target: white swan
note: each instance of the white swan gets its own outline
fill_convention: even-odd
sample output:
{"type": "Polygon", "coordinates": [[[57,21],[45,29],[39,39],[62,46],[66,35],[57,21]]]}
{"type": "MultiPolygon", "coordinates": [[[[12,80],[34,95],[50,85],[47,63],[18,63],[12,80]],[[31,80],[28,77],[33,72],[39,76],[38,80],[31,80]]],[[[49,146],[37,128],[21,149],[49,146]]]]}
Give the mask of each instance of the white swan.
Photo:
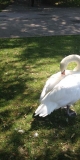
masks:
{"type": "MultiPolygon", "coordinates": [[[[52,83],[53,88],[51,88],[51,90],[47,92],[43,98],[41,99],[41,103],[38,108],[37,108],[35,112],[35,116],[38,115],[44,117],[51,113],[53,111],[61,107],[68,106],[68,113],[70,116],[69,109],[70,105],[77,101],[79,99],[80,99],[80,71],[79,73],[80,69],[80,56],[76,55],[71,55],[67,57],[61,61],[61,66],[60,64],[61,72],[64,72],[65,69],[69,62],[70,63],[71,61],[75,61],[77,63],[77,67],[72,71],[66,70],[66,75],[67,75],[63,80],[59,79],[58,83],[54,85],[52,83]],[[72,75],[69,75],[70,74],[72,75]]],[[[59,71],[59,73],[58,72],[60,78],[61,75],[59,71]]],[[[54,79],[53,77],[52,79],[54,79]]]]}
{"type": "Polygon", "coordinates": [[[77,71],[80,71],[80,56],[78,55],[73,54],[75,55],[70,55],[64,58],[60,63],[60,68],[61,72],[59,72],[55,74],[54,74],[51,76],[49,78],[46,82],[41,93],[40,97],[40,101],[44,98],[46,94],[52,90],[64,77],[65,79],[65,76],[72,74],[77,71]],[[77,63],[77,67],[72,71],[73,70],[66,70],[66,73],[65,70],[66,68],[70,62],[76,62],[77,63]]]}
{"type": "Polygon", "coordinates": [[[60,108],[61,106],[61,108],[68,105],[70,106],[70,105],[75,103],[76,101],[80,99],[80,72],[78,72],[78,73],[70,75],[66,77],[57,84],[54,88],[54,89],[49,92],[42,100],[40,105],[35,112],[35,115],[38,115],[44,117],[51,113],[53,111],[60,108]]]}

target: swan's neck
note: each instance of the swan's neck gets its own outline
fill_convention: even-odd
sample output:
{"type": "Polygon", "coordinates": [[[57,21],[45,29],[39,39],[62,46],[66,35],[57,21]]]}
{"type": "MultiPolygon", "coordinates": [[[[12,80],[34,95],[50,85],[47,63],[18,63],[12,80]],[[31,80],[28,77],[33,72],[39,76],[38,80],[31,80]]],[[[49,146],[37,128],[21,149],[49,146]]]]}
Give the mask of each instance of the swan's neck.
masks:
{"type": "Polygon", "coordinates": [[[61,61],[61,65],[64,66],[65,70],[66,69],[69,63],[72,62],[76,62],[77,65],[74,69],[74,71],[80,71],[80,56],[78,55],[70,55],[66,57],[61,61]]]}
{"type": "Polygon", "coordinates": [[[76,71],[80,70],[80,56],[76,55],[74,55],[69,58],[71,59],[68,59],[67,64],[67,65],[71,62],[76,62],[77,65],[74,69],[74,71],[76,71]]]}
{"type": "Polygon", "coordinates": [[[77,65],[74,69],[74,71],[80,71],[80,64],[77,63],[77,65]]]}

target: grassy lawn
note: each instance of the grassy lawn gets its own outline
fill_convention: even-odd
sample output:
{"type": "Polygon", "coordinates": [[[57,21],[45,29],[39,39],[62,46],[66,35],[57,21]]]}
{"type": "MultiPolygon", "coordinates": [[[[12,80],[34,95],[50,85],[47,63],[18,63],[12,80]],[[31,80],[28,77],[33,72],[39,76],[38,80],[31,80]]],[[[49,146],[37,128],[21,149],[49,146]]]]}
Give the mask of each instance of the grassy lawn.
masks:
{"type": "MultiPolygon", "coordinates": [[[[74,54],[80,54],[80,36],[56,36],[52,37],[27,38],[15,39],[0,39],[0,160],[80,160],[80,105],[78,101],[74,106],[75,111],[79,114],[74,118],[70,118],[67,116],[65,111],[60,109],[54,112],[50,115],[44,118],[33,117],[33,113],[40,103],[38,102],[40,94],[45,82],[50,75],[59,71],[59,64],[61,60],[65,55],[74,54]],[[36,132],[38,133],[38,137],[34,137],[36,132]]],[[[74,64],[73,64],[68,67],[72,69],[74,64]]]]}
{"type": "Polygon", "coordinates": [[[12,1],[13,0],[0,0],[0,11],[8,6],[12,1]]]}

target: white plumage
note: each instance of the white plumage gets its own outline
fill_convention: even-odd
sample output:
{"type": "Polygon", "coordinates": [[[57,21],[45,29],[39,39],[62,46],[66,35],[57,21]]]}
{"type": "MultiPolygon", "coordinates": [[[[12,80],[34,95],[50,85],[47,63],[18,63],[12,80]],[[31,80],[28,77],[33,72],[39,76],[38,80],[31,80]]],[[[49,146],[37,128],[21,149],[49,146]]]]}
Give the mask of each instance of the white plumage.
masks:
{"type": "Polygon", "coordinates": [[[54,88],[62,79],[69,75],[74,73],[78,71],[80,71],[80,56],[78,55],[70,55],[66,57],[60,62],[60,70],[62,71],[55,74],[53,74],[53,75],[49,77],[44,86],[40,96],[40,102],[44,97],[44,96],[54,88]],[[66,70],[65,75],[64,72],[66,68],[70,62],[74,62],[73,61],[77,63],[77,67],[73,69],[75,70],[71,71],[73,70],[66,70]]]}
{"type": "Polygon", "coordinates": [[[76,61],[77,62],[77,66],[75,70],[76,71],[71,71],[67,70],[66,75],[66,76],[61,75],[61,73],[59,72],[55,75],[51,76],[44,87],[42,93],[41,92],[42,97],[40,97],[40,101],[41,103],[38,108],[37,108],[35,112],[35,116],[38,115],[44,117],[46,116],[55,110],[61,108],[59,107],[63,108],[65,106],[70,106],[70,105],[75,103],[76,101],[80,99],[80,71],[79,73],[80,67],[80,56],[76,55],[71,55],[67,57],[67,60],[65,64],[63,62],[65,61],[62,61],[61,65],[62,63],[61,70],[64,71],[65,69],[67,64],[72,61],[76,61]],[[44,94],[44,95],[42,94],[43,92],[44,94]]]}
{"type": "Polygon", "coordinates": [[[75,73],[77,74],[70,75],[66,77],[57,84],[54,88],[54,89],[51,90],[42,100],[40,105],[36,111],[35,110],[35,115],[38,115],[44,117],[46,116],[55,110],[61,108],[59,107],[63,108],[65,106],[73,104],[78,100],[80,99],[80,73],[75,73]]]}

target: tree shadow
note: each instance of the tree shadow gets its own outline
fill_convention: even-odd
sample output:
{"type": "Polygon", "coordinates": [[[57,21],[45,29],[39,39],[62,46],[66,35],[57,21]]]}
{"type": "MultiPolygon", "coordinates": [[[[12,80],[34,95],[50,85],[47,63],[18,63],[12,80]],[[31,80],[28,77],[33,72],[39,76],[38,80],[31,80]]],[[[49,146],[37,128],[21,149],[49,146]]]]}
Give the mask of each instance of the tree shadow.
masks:
{"type": "Polygon", "coordinates": [[[30,131],[34,131],[39,133],[41,129],[42,130],[46,130],[46,131],[43,136],[42,134],[42,139],[45,139],[46,142],[43,151],[44,149],[44,153],[42,155],[42,153],[36,158],[37,160],[40,159],[46,160],[47,157],[49,160],[58,159],[60,160],[63,159],[67,160],[74,159],[75,156],[77,160],[79,160],[80,156],[79,147],[79,145],[76,150],[71,151],[71,149],[70,144],[74,149],[74,145],[79,141],[79,134],[80,122],[79,124],[80,119],[80,115],[77,115],[77,117],[68,117],[67,114],[64,109],[60,109],[55,111],[52,114],[46,117],[42,118],[38,116],[34,118],[33,122],[32,122],[30,131]],[[51,130],[50,131],[50,132],[47,131],[51,130]],[[61,143],[61,144],[58,143],[62,142],[61,143]]]}
{"type": "MultiPolygon", "coordinates": [[[[65,142],[65,141],[69,141],[74,144],[79,138],[79,129],[80,125],[79,120],[80,122],[80,117],[79,113],[76,117],[70,117],[68,116],[66,111],[64,110],[66,109],[59,109],[55,111],[46,117],[42,118],[44,117],[41,117],[37,116],[35,118],[33,114],[33,116],[34,118],[31,124],[31,127],[30,131],[34,131],[33,130],[37,131],[41,129],[41,130],[45,129],[48,130],[52,130],[54,135],[54,137],[52,134],[49,136],[52,137],[52,140],[55,141],[55,138],[59,138],[56,136],[58,135],[61,140],[65,142]]],[[[49,137],[45,137],[48,138],[49,138],[49,137]]],[[[51,141],[51,138],[50,139],[51,141]]]]}
{"type": "MultiPolygon", "coordinates": [[[[78,119],[80,118],[78,114],[76,117],[70,117],[67,115],[67,111],[64,109],[59,109],[57,110],[56,110],[49,115],[45,117],[34,116],[36,115],[34,113],[33,115],[33,119],[34,119],[31,125],[31,130],[35,130],[33,129],[37,130],[41,128],[49,129],[52,128],[60,129],[64,129],[69,127],[70,130],[70,127],[75,125],[77,120],[80,120],[78,119]]],[[[75,126],[76,128],[78,127],[76,126],[75,126]]]]}
{"type": "MultiPolygon", "coordinates": [[[[33,117],[30,121],[31,128],[24,134],[20,134],[12,129],[14,123],[21,118],[26,114],[27,116],[31,114],[32,115],[35,109],[35,104],[39,98],[40,93],[41,89],[40,86],[36,87],[36,85],[31,87],[30,84],[34,82],[35,76],[31,77],[31,73],[34,73],[34,69],[38,70],[37,69],[42,67],[42,69],[46,70],[46,64],[51,64],[59,63],[62,58],[66,55],[70,54],[70,51],[74,50],[74,53],[76,50],[75,45],[80,42],[79,41],[80,37],[73,37],[67,36],[66,38],[56,37],[50,37],[49,36],[48,41],[46,37],[41,38],[17,39],[5,39],[0,40],[1,42],[1,46],[0,44],[1,49],[14,49],[14,55],[12,55],[14,58],[14,62],[11,58],[11,61],[6,64],[3,65],[3,68],[1,65],[0,76],[1,81],[0,86],[1,108],[5,109],[5,110],[0,112],[0,119],[1,131],[3,134],[7,131],[13,130],[12,131],[10,135],[6,137],[7,141],[6,146],[5,144],[3,148],[1,151],[0,156],[1,160],[6,159],[4,160],[10,159],[21,160],[19,159],[24,160],[28,157],[30,153],[29,148],[25,147],[24,148],[25,141],[24,143],[25,138],[28,143],[29,141],[29,137],[32,141],[33,139],[28,135],[31,133],[45,129],[44,130],[49,133],[40,138],[44,139],[44,138],[49,141],[45,149],[45,143],[44,146],[44,155],[37,156],[36,159],[46,159],[46,157],[50,157],[48,159],[54,158],[52,154],[53,152],[52,150],[47,147],[48,146],[53,142],[57,143],[59,139],[64,143],[68,140],[69,141],[73,144],[76,142],[79,137],[80,119],[80,115],[75,118],[68,118],[65,111],[60,109],[56,111],[55,111],[50,115],[44,118],[37,117],[33,117]],[[20,44],[23,49],[20,53],[21,54],[16,54],[15,51],[20,46],[20,44]],[[21,102],[26,100],[26,99],[32,102],[31,104],[23,104],[21,108],[21,102]],[[11,103],[12,105],[12,100],[14,101],[13,105],[13,109],[8,108],[11,103]],[[21,63],[21,66],[18,67],[18,66],[14,64],[21,63]],[[18,102],[15,103],[15,100],[18,96],[18,102]],[[45,58],[43,62],[39,61],[43,58],[45,58]],[[10,72],[6,75],[2,74],[5,72],[5,73],[10,72]],[[50,61],[46,60],[50,57],[50,61]],[[47,131],[51,130],[51,134],[47,131]],[[69,47],[73,47],[69,49],[68,50],[69,47]],[[58,41],[58,46],[57,44],[58,41]],[[18,60],[15,59],[17,58],[18,60]]],[[[66,158],[65,154],[72,155],[72,157],[77,155],[80,155],[78,149],[75,154],[74,152],[73,154],[68,151],[66,151],[64,155],[64,153],[60,150],[60,151],[55,158],[55,159],[59,159],[61,157],[66,159],[66,158]]],[[[39,81],[43,81],[43,77],[37,78],[39,81]]],[[[1,62],[4,59],[2,58],[1,62]]],[[[45,74],[45,78],[46,80],[46,76],[45,74]]],[[[32,157],[33,159],[36,157],[32,157]]],[[[57,145],[56,148],[57,150],[57,145]]]]}
{"type": "MultiPolygon", "coordinates": [[[[79,160],[80,156],[79,149],[75,152],[77,153],[72,152],[68,149],[67,151],[60,151],[60,152],[56,157],[56,155],[53,157],[52,151],[55,155],[54,151],[53,151],[49,149],[44,149],[45,155],[43,155],[45,156],[41,155],[36,158],[36,160],[42,160],[40,159],[45,160],[46,160],[47,157],[49,160],[73,160],[75,156],[76,158],[76,160],[79,160]]],[[[57,148],[56,147],[56,149],[57,149],[57,148]]]]}
{"type": "Polygon", "coordinates": [[[24,135],[21,134],[17,132],[13,132],[13,133],[10,138],[7,144],[2,151],[1,149],[0,152],[0,159],[3,160],[4,158],[2,157],[5,157],[5,160],[10,159],[15,160],[13,159],[17,160],[21,160],[21,159],[25,160],[26,156],[29,156],[27,154],[27,150],[25,154],[24,152],[24,146],[22,149],[22,147],[24,143],[22,140],[23,137],[24,139],[24,135]]]}

